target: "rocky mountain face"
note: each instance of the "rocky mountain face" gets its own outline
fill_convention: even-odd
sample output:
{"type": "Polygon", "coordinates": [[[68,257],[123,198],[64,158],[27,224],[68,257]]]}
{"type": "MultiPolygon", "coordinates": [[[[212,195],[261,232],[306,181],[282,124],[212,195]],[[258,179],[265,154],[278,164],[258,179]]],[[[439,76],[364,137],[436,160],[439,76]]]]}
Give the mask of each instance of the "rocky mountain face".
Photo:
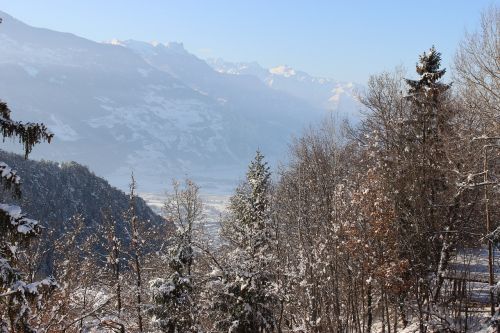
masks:
{"type": "MultiPolygon", "coordinates": [[[[292,135],[298,135],[304,127],[324,117],[329,110],[345,109],[349,115],[353,112],[349,103],[354,103],[349,86],[313,78],[304,73],[277,68],[266,71],[258,66],[255,71],[233,72],[213,63],[209,64],[186,51],[179,43],[160,44],[134,41],[99,43],[73,35],[29,26],[0,11],[3,22],[0,26],[0,98],[8,103],[16,120],[44,122],[55,134],[54,143],[36,149],[31,157],[62,161],[75,161],[90,167],[97,175],[105,177],[115,186],[125,190],[131,173],[135,172],[140,192],[162,192],[170,183],[172,178],[192,177],[207,193],[226,193],[230,191],[244,171],[247,163],[259,148],[273,165],[286,154],[287,145],[292,135]]],[[[13,143],[6,147],[18,151],[13,143]]]]}

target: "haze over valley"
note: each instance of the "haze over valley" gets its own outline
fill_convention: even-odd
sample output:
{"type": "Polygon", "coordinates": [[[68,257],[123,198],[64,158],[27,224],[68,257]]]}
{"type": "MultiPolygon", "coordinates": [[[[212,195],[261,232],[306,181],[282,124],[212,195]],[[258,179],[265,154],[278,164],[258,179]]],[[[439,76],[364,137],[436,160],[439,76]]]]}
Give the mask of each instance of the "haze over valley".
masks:
{"type": "Polygon", "coordinates": [[[299,136],[302,130],[326,117],[344,118],[356,121],[360,107],[355,98],[356,84],[349,82],[344,83],[325,78],[316,78],[294,69],[282,66],[266,69],[255,63],[229,63],[220,59],[205,61],[188,52],[181,43],[144,42],[131,40],[123,41],[95,42],[70,34],[32,27],[0,11],[4,21],[0,33],[0,42],[3,48],[0,54],[0,87],[3,99],[16,110],[17,117],[21,120],[35,119],[46,124],[56,137],[50,146],[42,146],[33,153],[32,158],[42,158],[57,161],[77,161],[123,190],[127,189],[131,171],[135,174],[141,192],[162,193],[170,184],[172,179],[193,178],[208,194],[229,194],[241,178],[246,165],[258,148],[263,152],[274,167],[286,157],[286,149],[293,136],[299,136]]]}

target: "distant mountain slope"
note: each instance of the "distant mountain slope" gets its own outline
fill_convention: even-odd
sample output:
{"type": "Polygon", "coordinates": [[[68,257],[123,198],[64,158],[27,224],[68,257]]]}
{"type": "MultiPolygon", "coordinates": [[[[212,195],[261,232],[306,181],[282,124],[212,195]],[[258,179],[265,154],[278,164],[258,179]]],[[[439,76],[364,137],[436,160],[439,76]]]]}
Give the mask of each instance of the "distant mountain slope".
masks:
{"type": "Polygon", "coordinates": [[[255,62],[249,63],[234,63],[225,61],[220,59],[210,59],[207,61],[217,72],[241,76],[247,75],[256,77],[269,87],[306,101],[319,108],[333,111],[342,117],[355,121],[359,120],[359,111],[362,106],[358,101],[357,95],[362,89],[361,85],[350,82],[339,82],[329,78],[314,77],[302,71],[299,71],[287,66],[282,65],[267,69],[255,62]]]}
{"type": "Polygon", "coordinates": [[[207,96],[211,96],[226,107],[233,113],[241,116],[248,120],[253,118],[261,123],[272,122],[275,127],[277,122],[284,122],[296,127],[295,122],[307,122],[313,119],[321,113],[321,109],[313,107],[303,99],[299,99],[285,92],[272,89],[257,77],[250,75],[244,75],[236,76],[214,70],[209,64],[193,55],[188,53],[180,43],[170,43],[166,45],[155,43],[148,43],[129,40],[118,43],[139,55],[149,64],[155,68],[169,74],[178,79],[191,88],[207,96]]]}
{"type": "MultiPolygon", "coordinates": [[[[123,216],[129,206],[129,198],[125,193],[111,186],[103,179],[96,176],[86,168],[74,162],[62,164],[45,161],[38,162],[31,160],[25,160],[23,156],[5,152],[0,150],[0,159],[16,170],[22,181],[21,189],[22,195],[21,200],[8,199],[8,192],[1,191],[5,202],[15,202],[19,204],[28,217],[38,219],[43,226],[55,230],[56,234],[60,232],[62,224],[78,213],[85,218],[86,223],[91,229],[96,230],[97,225],[102,224],[102,209],[107,208],[117,220],[123,220],[123,216]]],[[[140,197],[136,199],[136,212],[142,221],[149,221],[156,226],[164,222],[162,218],[153,212],[140,197]]]]}
{"type": "Polygon", "coordinates": [[[74,35],[29,26],[0,11],[3,22],[0,26],[0,98],[9,103],[15,119],[44,122],[55,134],[54,143],[38,148],[31,158],[45,158],[58,161],[73,160],[91,167],[96,173],[122,189],[126,188],[131,170],[135,172],[141,192],[162,192],[170,183],[172,178],[192,177],[206,192],[227,193],[233,188],[257,148],[263,151],[272,165],[285,154],[291,136],[299,134],[304,127],[324,117],[325,108],[285,89],[278,89],[254,75],[233,75],[215,70],[202,60],[187,52],[180,43],[152,44],[134,41],[106,43],[97,43],[74,35]]]}

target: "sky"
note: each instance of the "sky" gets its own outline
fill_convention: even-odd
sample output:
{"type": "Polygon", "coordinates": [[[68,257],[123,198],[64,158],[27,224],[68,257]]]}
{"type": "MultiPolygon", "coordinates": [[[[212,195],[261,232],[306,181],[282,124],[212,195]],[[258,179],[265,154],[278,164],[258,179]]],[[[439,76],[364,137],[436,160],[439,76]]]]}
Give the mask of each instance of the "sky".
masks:
{"type": "Polygon", "coordinates": [[[412,72],[419,55],[433,45],[443,54],[443,66],[450,67],[458,44],[466,31],[478,30],[481,12],[491,5],[500,2],[488,0],[349,0],[340,1],[334,0],[251,0],[86,0],[0,0],[1,10],[30,25],[71,33],[96,41],[108,41],[115,38],[123,40],[130,39],[165,42],[173,41],[182,42],[187,50],[202,58],[222,58],[226,60],[239,62],[256,61],[265,67],[287,65],[315,76],[329,77],[340,81],[366,83],[369,75],[392,69],[400,65],[412,72]]]}

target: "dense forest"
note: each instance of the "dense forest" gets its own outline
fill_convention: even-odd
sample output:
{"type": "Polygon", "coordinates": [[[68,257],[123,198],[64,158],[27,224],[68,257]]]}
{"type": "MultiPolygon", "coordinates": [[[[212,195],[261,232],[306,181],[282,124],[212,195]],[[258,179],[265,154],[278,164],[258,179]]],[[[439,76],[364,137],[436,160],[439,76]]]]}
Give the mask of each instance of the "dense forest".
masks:
{"type": "MultiPolygon", "coordinates": [[[[458,47],[451,76],[441,65],[441,53],[433,46],[419,56],[414,73],[398,69],[372,76],[359,97],[366,111],[359,125],[338,124],[329,118],[292,142],[288,160],[273,175],[259,150],[249,165],[244,181],[237,187],[221,220],[219,236],[204,232],[203,204],[198,186],[190,180],[174,182],[163,208],[163,220],[153,216],[138,197],[133,176],[127,199],[89,174],[88,170],[78,165],[39,164],[35,173],[29,164],[18,163],[13,155],[2,154],[1,175],[4,194],[0,208],[0,332],[374,332],[455,332],[500,330],[499,290],[494,277],[494,254],[500,235],[499,177],[500,173],[500,8],[492,6],[482,17],[481,31],[467,35],[458,47]],[[470,249],[485,249],[486,274],[475,274],[481,255],[467,255],[470,249]],[[10,165],[25,171],[23,185],[10,165]],[[79,193],[92,199],[74,196],[74,187],[89,189],[79,193]],[[477,297],[481,285],[487,291],[485,297],[477,297]],[[50,224],[30,219],[50,217],[50,224]],[[48,268],[40,271],[41,262],[49,260],[48,268]],[[62,207],[51,206],[59,199],[62,207]]],[[[53,137],[43,124],[22,123],[11,120],[8,105],[0,104],[0,124],[4,138],[17,138],[24,145],[26,158],[34,146],[53,137]]]]}

